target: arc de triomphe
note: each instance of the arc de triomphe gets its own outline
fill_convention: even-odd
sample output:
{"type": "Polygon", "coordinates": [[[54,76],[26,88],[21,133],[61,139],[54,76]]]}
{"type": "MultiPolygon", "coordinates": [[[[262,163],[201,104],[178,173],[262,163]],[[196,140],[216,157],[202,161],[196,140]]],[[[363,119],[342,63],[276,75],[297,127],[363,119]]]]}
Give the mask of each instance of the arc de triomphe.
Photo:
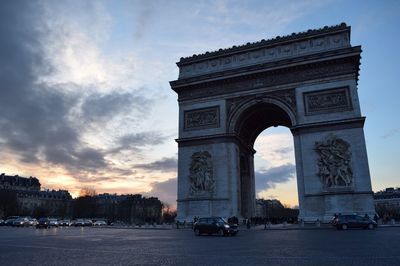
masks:
{"type": "Polygon", "coordinates": [[[293,133],[300,214],[299,219],[327,221],[336,213],[347,213],[374,214],[373,198],[363,129],[365,118],[361,114],[357,90],[357,84],[360,61],[361,47],[350,45],[350,27],[343,23],[338,25],[257,42],[180,59],[177,64],[179,68],[179,78],[169,84],[178,95],[179,109],[178,168],[178,195],[177,204],[179,220],[191,220],[195,216],[250,217],[255,215],[254,142],[259,134],[268,127],[281,125],[289,128],[293,133]]]}

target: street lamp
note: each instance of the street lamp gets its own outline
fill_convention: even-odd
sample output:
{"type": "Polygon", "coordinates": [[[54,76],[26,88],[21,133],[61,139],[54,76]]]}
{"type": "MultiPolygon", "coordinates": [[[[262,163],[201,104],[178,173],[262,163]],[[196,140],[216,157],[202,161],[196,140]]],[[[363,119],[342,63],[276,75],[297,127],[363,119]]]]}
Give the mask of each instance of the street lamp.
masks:
{"type": "Polygon", "coordinates": [[[264,205],[265,213],[264,222],[265,220],[264,225],[264,230],[268,229],[267,228],[267,219],[269,222],[269,213],[268,209],[269,203],[267,200],[264,200],[264,205]]]}

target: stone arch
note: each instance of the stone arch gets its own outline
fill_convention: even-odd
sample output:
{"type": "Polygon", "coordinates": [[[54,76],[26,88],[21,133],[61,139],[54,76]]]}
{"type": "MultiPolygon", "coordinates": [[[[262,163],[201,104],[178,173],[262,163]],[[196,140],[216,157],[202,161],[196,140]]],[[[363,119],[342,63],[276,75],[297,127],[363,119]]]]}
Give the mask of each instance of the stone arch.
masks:
{"type": "Polygon", "coordinates": [[[256,197],[255,182],[254,155],[256,151],[254,149],[254,143],[261,132],[270,127],[284,126],[290,129],[296,125],[296,116],[290,107],[281,100],[266,96],[255,98],[243,102],[239,105],[233,111],[228,123],[228,127],[229,133],[234,135],[240,140],[239,151],[239,180],[240,184],[239,189],[239,203],[242,217],[251,217],[255,215],[255,201],[252,199],[256,197]]]}
{"type": "Polygon", "coordinates": [[[178,220],[190,220],[196,216],[249,217],[255,214],[254,153],[253,144],[258,135],[265,129],[271,126],[280,125],[288,127],[293,133],[300,214],[299,219],[310,221],[329,221],[335,213],[349,213],[374,214],[373,196],[363,129],[365,118],[361,115],[357,89],[361,51],[361,46],[352,46],[350,42],[350,27],[343,23],[339,25],[313,30],[274,39],[257,42],[180,59],[177,64],[179,68],[179,79],[170,82],[172,89],[178,94],[179,112],[178,163],[178,220]]]}
{"type": "Polygon", "coordinates": [[[228,121],[228,133],[235,134],[252,147],[256,138],[262,131],[271,126],[284,126],[290,128],[294,127],[297,123],[294,111],[286,104],[282,101],[271,97],[260,97],[262,98],[257,98],[246,101],[237,106],[233,111],[228,121]],[[250,126],[250,132],[243,132],[250,126]],[[268,117],[262,115],[272,114],[268,117]],[[246,133],[251,135],[246,137],[246,133]]]}

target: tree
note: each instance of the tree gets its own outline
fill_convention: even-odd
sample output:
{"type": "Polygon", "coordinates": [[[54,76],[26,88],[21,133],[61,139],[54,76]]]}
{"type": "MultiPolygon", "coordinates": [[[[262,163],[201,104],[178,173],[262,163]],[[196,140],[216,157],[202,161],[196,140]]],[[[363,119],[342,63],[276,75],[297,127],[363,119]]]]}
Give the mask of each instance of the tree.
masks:
{"type": "Polygon", "coordinates": [[[164,203],[162,204],[163,208],[162,217],[162,221],[165,223],[174,223],[175,219],[177,215],[177,214],[176,210],[171,210],[170,205],[168,203],[164,203]]]}
{"type": "Polygon", "coordinates": [[[81,188],[81,189],[79,193],[79,197],[89,196],[92,197],[96,196],[97,194],[95,189],[91,187],[85,187],[81,188]]]}

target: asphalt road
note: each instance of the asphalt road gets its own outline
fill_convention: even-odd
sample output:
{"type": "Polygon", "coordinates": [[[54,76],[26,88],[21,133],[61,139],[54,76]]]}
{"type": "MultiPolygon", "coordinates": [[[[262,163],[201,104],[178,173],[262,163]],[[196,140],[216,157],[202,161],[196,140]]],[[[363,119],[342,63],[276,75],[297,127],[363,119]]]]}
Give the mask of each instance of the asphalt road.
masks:
{"type": "Polygon", "coordinates": [[[306,230],[261,230],[257,229],[243,230],[235,237],[201,236],[196,238],[190,229],[176,230],[112,229],[108,228],[63,228],[43,229],[0,227],[0,265],[250,265],[386,265],[400,265],[400,227],[388,228],[379,228],[375,230],[355,230],[339,231],[332,229],[306,230]]]}

